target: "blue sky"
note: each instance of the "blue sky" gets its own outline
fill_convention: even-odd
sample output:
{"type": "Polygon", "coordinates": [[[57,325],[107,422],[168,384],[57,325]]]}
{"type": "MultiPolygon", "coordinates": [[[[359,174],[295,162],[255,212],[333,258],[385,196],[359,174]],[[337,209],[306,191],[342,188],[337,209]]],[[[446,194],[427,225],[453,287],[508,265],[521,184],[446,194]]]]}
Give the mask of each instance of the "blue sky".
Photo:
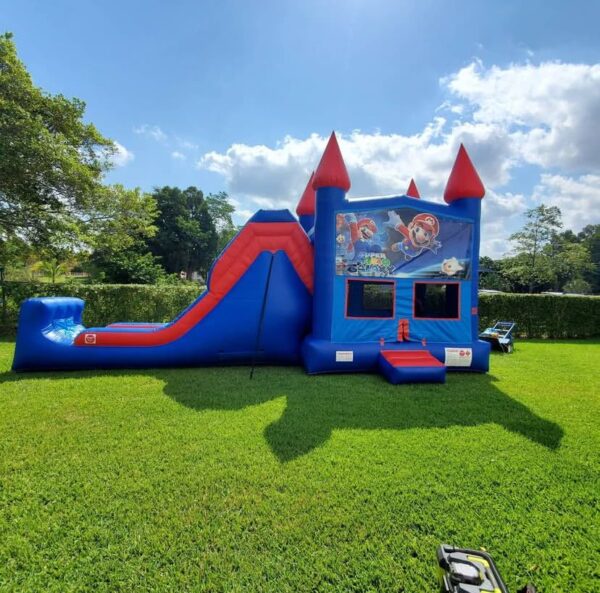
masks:
{"type": "Polygon", "coordinates": [[[356,195],[402,193],[409,178],[414,175],[424,197],[439,199],[459,142],[464,141],[488,189],[484,213],[484,250],[496,256],[507,251],[506,236],[521,223],[523,210],[542,201],[562,206],[566,223],[577,228],[600,219],[600,143],[595,133],[600,115],[600,2],[450,2],[382,0],[229,1],[181,2],[33,2],[22,0],[0,4],[0,29],[13,31],[19,52],[38,85],[47,90],[85,99],[88,119],[123,147],[117,166],[107,180],[148,189],[160,185],[195,185],[206,191],[228,190],[238,207],[240,222],[258,207],[292,206],[298,197],[331,129],[338,130],[356,195]]]}

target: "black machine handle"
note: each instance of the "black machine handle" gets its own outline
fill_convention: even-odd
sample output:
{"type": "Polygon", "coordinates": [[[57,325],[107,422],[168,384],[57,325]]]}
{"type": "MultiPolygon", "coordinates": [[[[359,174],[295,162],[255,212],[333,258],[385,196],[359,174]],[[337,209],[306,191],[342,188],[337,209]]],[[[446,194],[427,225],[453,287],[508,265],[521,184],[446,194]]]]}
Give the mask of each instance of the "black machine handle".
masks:
{"type": "MultiPolygon", "coordinates": [[[[437,557],[440,568],[446,572],[450,572],[450,564],[452,561],[451,555],[457,553],[469,556],[469,555],[479,557],[486,561],[493,579],[501,593],[509,593],[500,575],[490,554],[480,550],[475,550],[467,548],[458,548],[448,545],[440,545],[437,550],[437,557]]],[[[468,559],[458,559],[455,561],[473,566],[479,570],[479,568],[475,562],[468,559]]],[[[447,593],[455,593],[451,590],[446,589],[447,593]]],[[[534,588],[531,593],[536,593],[534,588]]]]}

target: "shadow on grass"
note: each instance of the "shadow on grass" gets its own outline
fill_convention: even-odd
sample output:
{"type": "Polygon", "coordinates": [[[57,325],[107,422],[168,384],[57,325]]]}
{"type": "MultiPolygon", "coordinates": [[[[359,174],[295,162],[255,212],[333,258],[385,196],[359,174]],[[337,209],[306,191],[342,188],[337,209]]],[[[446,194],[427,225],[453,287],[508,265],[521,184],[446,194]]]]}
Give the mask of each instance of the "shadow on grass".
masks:
{"type": "Polygon", "coordinates": [[[281,417],[266,428],[265,437],[271,449],[281,462],[286,462],[308,453],[326,442],[334,429],[389,429],[442,428],[454,426],[472,426],[495,423],[551,450],[558,448],[564,432],[559,425],[538,416],[522,404],[510,398],[497,387],[493,376],[481,374],[449,374],[446,385],[428,385],[392,386],[378,376],[361,374],[308,376],[299,367],[259,367],[253,380],[249,380],[249,369],[245,367],[222,367],[217,368],[152,370],[144,371],[89,371],[17,375],[10,373],[0,374],[0,382],[26,380],[34,378],[55,379],[113,376],[152,376],[165,382],[164,393],[179,403],[194,410],[238,410],[282,397],[286,398],[286,408],[281,417]]]}
{"type": "Polygon", "coordinates": [[[438,428],[496,423],[549,449],[557,449],[564,433],[559,425],[539,417],[522,404],[510,398],[496,387],[492,376],[476,374],[449,375],[447,385],[428,385],[392,386],[379,377],[371,375],[334,375],[306,377],[301,370],[287,369],[286,376],[281,376],[277,369],[261,368],[253,381],[248,381],[246,372],[238,372],[240,381],[230,382],[219,389],[212,385],[211,390],[189,389],[188,380],[182,381],[175,375],[168,378],[164,392],[180,403],[196,410],[215,409],[235,410],[268,401],[273,398],[285,396],[287,401],[286,409],[280,418],[266,428],[265,437],[273,451],[283,463],[307,453],[326,442],[334,429],[391,429],[438,428]]]}

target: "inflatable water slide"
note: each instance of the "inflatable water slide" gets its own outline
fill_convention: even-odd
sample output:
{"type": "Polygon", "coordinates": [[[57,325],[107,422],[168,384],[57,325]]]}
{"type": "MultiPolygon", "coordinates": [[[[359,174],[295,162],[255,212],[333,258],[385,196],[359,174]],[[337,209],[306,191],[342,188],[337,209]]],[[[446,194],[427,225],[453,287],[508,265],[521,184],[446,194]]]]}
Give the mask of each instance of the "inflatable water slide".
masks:
{"type": "Polygon", "coordinates": [[[84,301],[76,298],[35,298],[25,301],[21,309],[13,369],[18,371],[96,368],[136,368],[210,365],[267,361],[275,363],[296,364],[300,362],[300,345],[310,326],[313,284],[313,250],[309,239],[297,220],[287,211],[258,211],[247,223],[216,260],[209,274],[206,291],[168,324],[118,322],[102,328],[85,328],[82,323],[84,301]]]}

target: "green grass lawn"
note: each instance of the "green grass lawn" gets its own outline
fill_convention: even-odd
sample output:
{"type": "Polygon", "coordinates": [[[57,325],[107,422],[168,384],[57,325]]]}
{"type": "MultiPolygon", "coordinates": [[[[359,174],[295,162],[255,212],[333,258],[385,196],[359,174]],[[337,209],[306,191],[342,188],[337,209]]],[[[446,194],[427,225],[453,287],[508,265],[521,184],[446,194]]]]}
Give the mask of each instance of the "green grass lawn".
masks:
{"type": "Polygon", "coordinates": [[[440,542],[486,549],[493,554],[511,592],[531,579],[542,593],[599,590],[600,399],[600,344],[596,342],[522,342],[513,356],[494,355],[490,375],[450,374],[446,385],[393,387],[377,375],[306,376],[300,368],[259,368],[251,382],[248,368],[63,373],[18,375],[9,372],[14,344],[0,343],[0,592],[124,591],[212,591],[243,592],[374,591],[437,592],[435,549],[440,542]]]}

